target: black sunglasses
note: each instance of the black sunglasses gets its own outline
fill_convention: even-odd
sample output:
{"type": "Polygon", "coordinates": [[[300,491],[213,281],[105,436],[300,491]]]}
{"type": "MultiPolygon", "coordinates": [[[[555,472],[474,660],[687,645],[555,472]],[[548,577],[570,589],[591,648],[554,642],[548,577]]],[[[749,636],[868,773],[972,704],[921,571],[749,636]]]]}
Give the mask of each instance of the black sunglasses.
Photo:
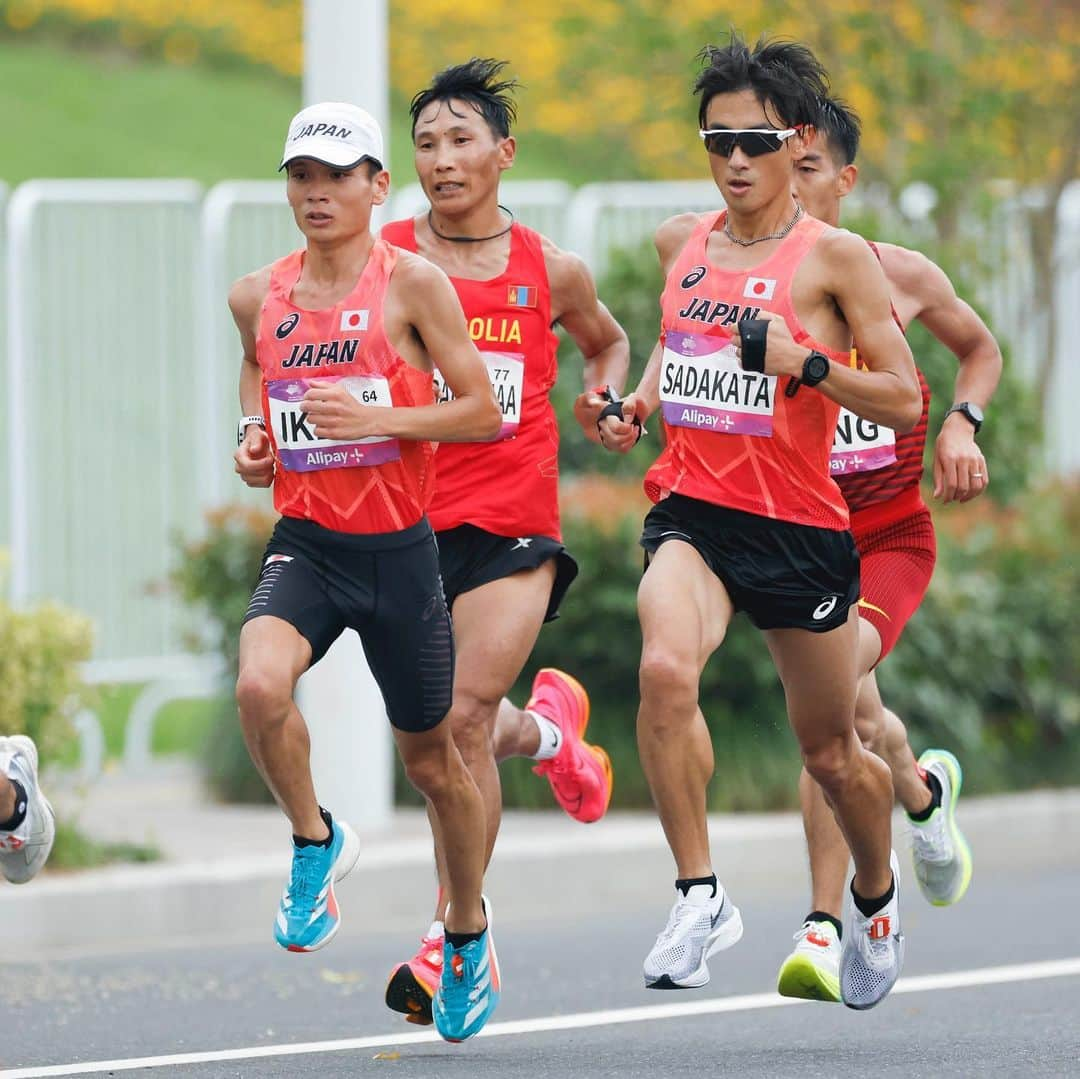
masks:
{"type": "Polygon", "coordinates": [[[750,158],[779,151],[785,140],[802,131],[800,126],[782,130],[770,129],[711,129],[698,131],[708,152],[723,157],[729,157],[736,145],[750,158]]]}

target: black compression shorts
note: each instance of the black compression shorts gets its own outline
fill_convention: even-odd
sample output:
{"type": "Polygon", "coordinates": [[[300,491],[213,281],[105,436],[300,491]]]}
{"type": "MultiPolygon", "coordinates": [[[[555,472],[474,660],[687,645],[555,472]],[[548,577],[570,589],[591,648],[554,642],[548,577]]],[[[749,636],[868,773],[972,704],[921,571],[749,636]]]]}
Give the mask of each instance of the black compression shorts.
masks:
{"type": "Polygon", "coordinates": [[[451,622],[441,584],[434,535],[426,518],[404,531],[378,534],[350,534],[333,531],[307,520],[284,517],[279,520],[265,552],[259,579],[243,622],[269,614],[290,623],[311,644],[313,666],[347,627],[358,632],[367,661],[381,692],[393,727],[410,732],[428,731],[438,725],[450,710],[454,668],[454,652],[451,622]]]}

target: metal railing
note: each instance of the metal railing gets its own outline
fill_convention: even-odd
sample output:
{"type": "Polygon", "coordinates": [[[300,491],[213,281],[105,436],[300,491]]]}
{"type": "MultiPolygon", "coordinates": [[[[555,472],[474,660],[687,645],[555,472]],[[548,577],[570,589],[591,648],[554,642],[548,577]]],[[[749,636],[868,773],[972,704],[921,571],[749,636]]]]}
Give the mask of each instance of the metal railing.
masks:
{"type": "MultiPolygon", "coordinates": [[[[239,276],[284,254],[301,243],[279,182],[229,182],[205,191],[188,181],[33,181],[7,197],[3,305],[8,330],[0,358],[6,401],[8,459],[0,492],[0,547],[10,547],[9,588],[16,603],[51,597],[91,614],[98,630],[93,676],[122,681],[178,677],[199,667],[187,654],[188,617],[161,585],[173,561],[175,536],[199,532],[203,509],[234,499],[270,504],[267,492],[248,491],[231,473],[240,347],[226,304],[227,287],[239,276]]],[[[670,214],[714,208],[721,203],[711,182],[589,184],[575,191],[560,182],[506,182],[501,197],[523,221],[580,254],[600,277],[614,248],[638,246],[670,214]]],[[[1062,472],[1080,469],[1070,403],[1080,398],[1080,365],[1068,361],[1080,328],[1080,213],[1069,211],[1059,231],[1058,305],[1064,316],[1050,418],[1051,465],[1062,472]]],[[[1022,365],[1026,362],[1023,314],[1032,287],[1022,204],[1006,210],[989,237],[1002,270],[989,291],[999,334],[1013,342],[1022,365]]],[[[418,214],[425,205],[418,184],[397,191],[382,219],[418,214]]]]}

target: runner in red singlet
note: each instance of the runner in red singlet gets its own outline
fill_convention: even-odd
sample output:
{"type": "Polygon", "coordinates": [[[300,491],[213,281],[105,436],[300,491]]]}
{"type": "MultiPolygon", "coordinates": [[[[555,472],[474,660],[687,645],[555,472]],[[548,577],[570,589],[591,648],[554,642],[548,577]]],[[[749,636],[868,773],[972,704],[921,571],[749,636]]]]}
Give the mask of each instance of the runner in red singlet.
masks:
{"type": "MultiPolygon", "coordinates": [[[[502,811],[497,761],[516,755],[538,759],[535,770],[548,779],[558,803],[575,819],[594,822],[605,813],[612,791],[611,765],[603,749],[583,742],[590,703],[583,687],[569,675],[551,668],[539,671],[524,710],[505,698],[531,652],[542,624],[553,617],[578,568],[562,546],[558,502],[558,428],[549,395],[558,375],[556,323],[568,332],[584,356],[585,385],[624,385],[630,353],[625,334],[597,298],[594,282],[583,262],[517,221],[499,205],[499,180],[515,158],[513,82],[501,79],[504,62],[475,59],[439,73],[411,104],[416,168],[431,210],[382,228],[383,239],[428,258],[448,274],[464,308],[469,332],[485,361],[504,418],[495,440],[441,446],[435,458],[436,488],[429,515],[437,536],[442,577],[453,619],[457,661],[451,722],[457,744],[485,799],[488,858],[494,846],[502,811]]],[[[448,896],[440,888],[433,922],[414,957],[393,969],[385,992],[388,1006],[418,1023],[431,1022],[431,994],[441,975],[443,921],[448,896]]],[[[582,393],[574,409],[588,436],[596,440],[600,397],[582,393]]],[[[446,875],[439,835],[435,851],[440,882],[446,875]]],[[[451,398],[436,375],[441,400],[451,398]]]]}
{"type": "Polygon", "coordinates": [[[370,232],[371,208],[385,200],[389,183],[378,125],[365,111],[345,103],[324,103],[302,110],[290,125],[281,167],[288,170],[287,196],[307,246],[235,282],[228,299],[242,340],[240,445],[235,467],[249,486],[272,486],[280,514],[241,630],[237,692],[240,718],[251,756],[293,827],[293,865],[274,926],[277,943],[291,951],[312,951],[325,945],[340,928],[334,886],[356,863],[360,846],[353,830],[317,804],[310,773],[308,731],[293,699],[296,682],[346,628],[356,629],[381,692],[407,774],[428,801],[436,831],[446,837],[447,888],[453,899],[446,944],[462,977],[439,989],[442,1036],[458,1042],[482,1028],[499,999],[498,969],[481,891],[484,867],[483,801],[444,720],[450,708],[454,659],[451,625],[440,584],[435,539],[425,514],[431,495],[433,443],[489,437],[498,429],[498,412],[480,356],[466,334],[460,304],[443,271],[376,238],[370,232]],[[456,396],[451,406],[434,402],[434,360],[456,396]]]}
{"type": "MultiPolygon", "coordinates": [[[[920,493],[930,391],[921,377],[924,409],[915,430],[902,435],[843,411],[832,456],[833,473],[851,511],[851,527],[861,558],[859,657],[860,684],[855,721],[860,739],[890,765],[896,798],[907,812],[911,826],[916,877],[925,896],[936,905],[948,905],[961,899],[971,878],[971,853],[954,817],[963,773],[954,756],[946,750],[927,749],[916,763],[902,720],[882,706],[873,669],[890,652],[928,587],[937,551],[932,520],[920,493]]],[[[1001,354],[992,334],[972,308],[958,297],[945,273],[925,256],[891,244],[875,245],[887,278],[896,315],[903,328],[916,319],[955,354],[959,364],[954,400],[934,447],[934,495],[946,502],[968,500],[984,492],[990,476],[974,437],[1001,373],[1001,354]]],[[[848,862],[848,848],[818,785],[804,771],[799,782],[812,878],[812,909],[795,936],[796,946],[779,971],[778,988],[781,995],[839,1001],[838,978],[843,888],[848,862]]],[[[795,162],[795,194],[807,212],[830,225],[838,225],[841,199],[850,192],[857,179],[858,119],[841,101],[825,100],[816,126],[817,138],[795,162]]]]}
{"type": "Polygon", "coordinates": [[[651,558],[637,597],[643,636],[638,737],[643,766],[677,866],[676,903],[643,967],[647,987],[698,987],[709,981],[708,957],[741,939],[742,919],[711,869],[705,791],[714,771],[712,744],[698,701],[700,674],[740,609],[763,631],[785,690],[788,714],[809,773],[826,789],[855,860],[855,871],[842,976],[846,1004],[869,1008],[886,996],[901,969],[903,949],[890,821],[893,796],[888,767],[860,744],[855,732],[858,562],[844,501],[828,469],[839,406],[905,431],[917,423],[921,398],[911,354],[891,315],[886,282],[874,254],[862,240],[806,216],[791,196],[792,159],[816,118],[826,79],[817,59],[803,45],[762,41],[751,51],[735,34],[725,48],[707,48],[697,86],[701,135],[727,211],[671,218],[657,232],[657,247],[665,274],[661,336],[639,388],[623,402],[623,417],[603,420],[604,444],[625,452],[637,437],[633,424],[660,406],[668,443],[644,481],[655,506],[646,518],[642,543],[651,558]],[[765,348],[740,345],[741,324],[758,333],[767,321],[765,348]],[[862,345],[866,371],[848,365],[852,335],[862,345]]]}

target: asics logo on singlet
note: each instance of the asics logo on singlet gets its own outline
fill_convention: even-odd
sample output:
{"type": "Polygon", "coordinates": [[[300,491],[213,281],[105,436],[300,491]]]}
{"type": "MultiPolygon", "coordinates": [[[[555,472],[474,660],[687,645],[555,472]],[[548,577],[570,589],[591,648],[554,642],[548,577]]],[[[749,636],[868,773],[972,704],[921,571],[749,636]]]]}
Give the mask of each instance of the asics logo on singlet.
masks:
{"type": "Polygon", "coordinates": [[[839,597],[834,595],[824,600],[816,607],[812,613],[813,620],[823,620],[834,611],[837,605],[839,597]]]}
{"type": "Polygon", "coordinates": [[[280,340],[285,339],[296,327],[300,319],[300,315],[294,312],[280,322],[275,331],[275,336],[280,340]]]}
{"type": "Polygon", "coordinates": [[[700,282],[706,275],[707,271],[707,267],[700,265],[693,268],[689,273],[685,275],[681,282],[681,288],[686,289],[691,288],[700,282]]]}

